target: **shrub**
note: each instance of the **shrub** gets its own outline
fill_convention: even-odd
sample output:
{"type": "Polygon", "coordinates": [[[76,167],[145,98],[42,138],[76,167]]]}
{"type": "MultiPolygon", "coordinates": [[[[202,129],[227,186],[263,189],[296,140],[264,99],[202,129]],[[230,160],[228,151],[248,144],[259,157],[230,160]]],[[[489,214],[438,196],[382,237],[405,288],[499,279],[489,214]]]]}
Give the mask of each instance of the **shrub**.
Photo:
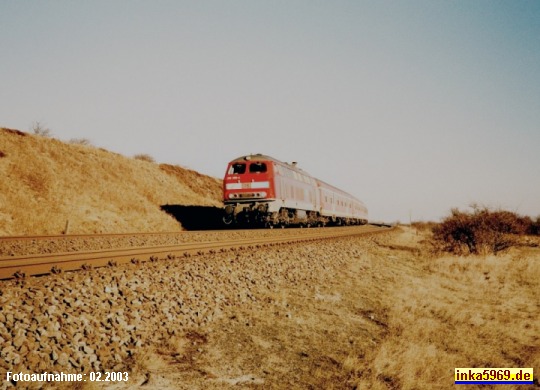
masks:
{"type": "Polygon", "coordinates": [[[6,156],[6,154],[2,151],[0,151],[0,158],[2,158],[6,156]]]}
{"type": "Polygon", "coordinates": [[[522,217],[512,212],[502,210],[492,211],[485,207],[473,206],[473,212],[463,212],[456,209],[451,209],[451,215],[433,228],[433,240],[436,249],[457,254],[496,253],[517,244],[516,236],[528,233],[532,221],[527,217],[522,217]]]}
{"type": "Polygon", "coordinates": [[[155,161],[153,157],[147,154],[137,154],[132,158],[139,160],[154,163],[155,161]]]}
{"type": "Polygon", "coordinates": [[[540,217],[539,215],[536,219],[536,221],[531,221],[530,225],[528,229],[527,233],[531,235],[540,235],[540,217]]]}
{"type": "Polygon", "coordinates": [[[0,128],[2,131],[17,135],[22,136],[26,136],[26,133],[23,132],[19,130],[17,130],[6,128],[0,128]]]}
{"type": "Polygon", "coordinates": [[[44,137],[51,137],[52,133],[50,129],[48,128],[43,124],[38,121],[32,123],[31,129],[34,133],[36,135],[44,137]]]}
{"type": "Polygon", "coordinates": [[[74,139],[70,139],[69,142],[70,144],[87,145],[91,145],[91,141],[89,139],[83,138],[72,138],[74,139]]]}
{"type": "Polygon", "coordinates": [[[436,223],[431,221],[413,221],[411,224],[411,226],[419,231],[429,231],[433,229],[436,225],[436,223]]]}

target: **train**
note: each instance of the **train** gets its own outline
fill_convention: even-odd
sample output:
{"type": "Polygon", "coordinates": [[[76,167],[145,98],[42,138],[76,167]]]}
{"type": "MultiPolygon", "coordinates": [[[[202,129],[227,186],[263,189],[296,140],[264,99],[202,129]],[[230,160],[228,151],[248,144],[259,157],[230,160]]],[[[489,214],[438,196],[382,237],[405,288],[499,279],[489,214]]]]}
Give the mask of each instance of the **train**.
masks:
{"type": "Polygon", "coordinates": [[[297,226],[304,227],[319,227],[331,225],[362,225],[368,223],[368,210],[363,202],[350,194],[312,176],[298,167],[296,162],[286,163],[264,154],[251,154],[236,158],[228,163],[223,182],[223,223],[228,226],[275,227],[297,226]]]}

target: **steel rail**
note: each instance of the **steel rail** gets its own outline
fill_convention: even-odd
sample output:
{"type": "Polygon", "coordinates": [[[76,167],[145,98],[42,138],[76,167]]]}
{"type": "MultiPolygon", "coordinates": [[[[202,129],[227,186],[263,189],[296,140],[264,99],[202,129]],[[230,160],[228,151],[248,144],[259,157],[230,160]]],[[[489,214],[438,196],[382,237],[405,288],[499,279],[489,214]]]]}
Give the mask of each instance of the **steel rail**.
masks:
{"type": "Polygon", "coordinates": [[[383,232],[387,232],[388,228],[369,226],[355,227],[314,229],[308,233],[303,228],[301,234],[292,232],[287,235],[279,235],[271,237],[262,237],[235,239],[226,239],[222,241],[210,241],[159,246],[138,247],[62,253],[18,256],[14,257],[0,257],[0,279],[6,279],[34,275],[39,275],[64,271],[99,267],[158,260],[159,259],[172,259],[225,251],[230,250],[238,250],[259,248],[263,246],[342,237],[347,236],[383,232]]]}

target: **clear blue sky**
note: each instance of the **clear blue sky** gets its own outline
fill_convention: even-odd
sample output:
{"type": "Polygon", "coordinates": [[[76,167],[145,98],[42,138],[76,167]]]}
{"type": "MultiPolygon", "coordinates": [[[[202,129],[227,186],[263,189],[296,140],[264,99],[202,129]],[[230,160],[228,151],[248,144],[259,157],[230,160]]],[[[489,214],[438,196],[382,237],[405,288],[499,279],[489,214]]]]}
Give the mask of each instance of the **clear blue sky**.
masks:
{"type": "Polygon", "coordinates": [[[416,219],[439,220],[453,207],[466,208],[473,202],[535,216],[540,215],[540,1],[455,0],[451,1],[295,1],[159,1],[0,1],[0,126],[28,131],[35,120],[44,123],[58,139],[87,138],[97,146],[129,156],[139,153],[151,154],[158,162],[178,164],[221,178],[228,161],[243,154],[263,152],[285,161],[294,161],[311,174],[344,189],[365,201],[373,219],[389,221],[416,219]]]}

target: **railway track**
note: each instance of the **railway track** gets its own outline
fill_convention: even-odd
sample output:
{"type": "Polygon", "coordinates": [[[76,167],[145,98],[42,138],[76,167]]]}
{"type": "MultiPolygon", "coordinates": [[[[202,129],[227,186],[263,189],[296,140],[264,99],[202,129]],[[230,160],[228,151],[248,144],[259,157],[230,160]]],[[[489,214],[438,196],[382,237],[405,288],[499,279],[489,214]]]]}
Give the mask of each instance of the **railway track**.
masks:
{"type": "Polygon", "coordinates": [[[206,234],[210,234],[216,232],[215,230],[209,230],[205,231],[157,232],[135,233],[114,233],[92,234],[79,234],[57,235],[36,235],[0,236],[0,242],[17,241],[33,241],[56,240],[89,239],[87,238],[97,239],[134,237],[132,236],[146,237],[167,236],[173,235],[206,234]]]}
{"type": "Polygon", "coordinates": [[[237,230],[229,229],[225,230],[192,231],[149,233],[90,234],[60,235],[25,236],[0,236],[0,258],[27,255],[37,255],[45,253],[77,252],[141,246],[160,246],[216,240],[216,235],[222,239],[224,234],[231,238],[249,238],[264,235],[289,235],[291,230],[275,229],[277,230],[261,229],[248,230],[244,229],[237,230]]]}
{"type": "MultiPolygon", "coordinates": [[[[130,263],[135,263],[165,259],[173,260],[185,257],[235,250],[255,249],[271,245],[309,241],[363,234],[375,233],[388,231],[388,228],[366,225],[368,226],[313,229],[295,229],[279,230],[260,237],[238,238],[232,239],[228,237],[231,231],[223,231],[217,235],[217,239],[210,241],[188,242],[175,245],[148,246],[73,252],[38,254],[4,257],[0,257],[0,279],[7,279],[81,269],[86,269],[130,263]]],[[[52,236],[41,236],[50,240],[52,236]]],[[[26,235],[24,239],[32,239],[26,235]]]]}

